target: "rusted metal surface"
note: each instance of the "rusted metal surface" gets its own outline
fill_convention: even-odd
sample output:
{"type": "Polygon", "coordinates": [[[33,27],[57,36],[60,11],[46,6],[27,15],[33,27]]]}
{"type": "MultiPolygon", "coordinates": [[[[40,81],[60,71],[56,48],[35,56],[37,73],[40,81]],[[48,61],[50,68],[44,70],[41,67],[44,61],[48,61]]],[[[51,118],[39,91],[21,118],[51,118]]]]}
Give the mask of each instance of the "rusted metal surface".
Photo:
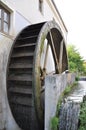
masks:
{"type": "Polygon", "coordinates": [[[45,103],[44,94],[44,84],[45,76],[48,75],[52,74],[61,73],[68,69],[67,55],[65,43],[62,33],[60,29],[56,23],[52,21],[48,22],[46,22],[33,25],[27,27],[19,34],[14,42],[9,58],[8,68],[7,75],[7,83],[8,99],[9,103],[13,116],[20,128],[24,130],[43,130],[44,126],[44,101],[45,103]]]}

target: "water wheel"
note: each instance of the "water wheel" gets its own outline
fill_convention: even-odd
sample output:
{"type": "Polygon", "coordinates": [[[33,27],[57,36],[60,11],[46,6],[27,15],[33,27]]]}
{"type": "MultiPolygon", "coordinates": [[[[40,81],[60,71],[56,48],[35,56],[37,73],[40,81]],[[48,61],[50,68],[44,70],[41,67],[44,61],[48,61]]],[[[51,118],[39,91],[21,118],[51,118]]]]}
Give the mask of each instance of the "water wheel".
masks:
{"type": "Polygon", "coordinates": [[[51,74],[61,73],[68,69],[67,56],[66,48],[64,39],[62,33],[60,29],[56,23],[52,21],[48,22],[45,22],[37,24],[31,25],[22,30],[15,40],[10,53],[8,65],[7,70],[7,91],[8,99],[11,110],[12,113],[15,120],[21,129],[26,130],[43,130],[44,124],[44,107],[45,109],[44,102],[44,89],[45,91],[44,82],[45,76],[51,74]]]}

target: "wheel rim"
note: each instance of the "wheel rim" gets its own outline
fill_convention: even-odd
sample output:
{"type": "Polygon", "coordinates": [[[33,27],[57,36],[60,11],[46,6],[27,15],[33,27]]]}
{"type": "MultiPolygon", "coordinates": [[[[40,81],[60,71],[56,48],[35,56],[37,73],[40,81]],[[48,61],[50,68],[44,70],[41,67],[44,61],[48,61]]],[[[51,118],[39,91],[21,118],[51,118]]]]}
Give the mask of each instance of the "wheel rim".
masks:
{"type": "MultiPolygon", "coordinates": [[[[66,50],[65,41],[63,37],[62,33],[57,24],[53,22],[49,22],[47,23],[43,26],[38,38],[37,43],[38,43],[37,46],[35,53],[34,66],[34,73],[35,71],[33,86],[37,86],[34,88],[36,88],[34,98],[35,96],[35,102],[37,103],[36,110],[39,114],[38,117],[40,122],[41,120],[43,124],[44,122],[45,121],[41,119],[45,119],[43,117],[44,112],[43,114],[43,109],[42,109],[40,101],[41,95],[40,91],[38,90],[41,90],[40,74],[41,73],[40,70],[40,66],[41,58],[42,48],[44,45],[45,40],[47,39],[52,50],[52,54],[54,59],[54,65],[55,71],[52,71],[54,72],[50,74],[58,73],[56,74],[58,74],[63,72],[68,69],[67,54],[66,50]],[[37,96],[38,94],[39,96],[39,97],[37,96]]],[[[45,78],[46,74],[44,74],[44,77],[43,81],[45,78]]],[[[44,68],[45,69],[43,66],[42,68],[42,72],[44,68]]]]}

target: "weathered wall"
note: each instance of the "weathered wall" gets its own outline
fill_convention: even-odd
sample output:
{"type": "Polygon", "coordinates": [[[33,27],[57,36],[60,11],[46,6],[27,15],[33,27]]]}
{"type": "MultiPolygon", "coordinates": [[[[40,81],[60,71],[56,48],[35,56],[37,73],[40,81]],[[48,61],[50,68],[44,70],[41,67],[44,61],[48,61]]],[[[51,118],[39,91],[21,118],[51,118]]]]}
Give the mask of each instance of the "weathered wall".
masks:
{"type": "Polygon", "coordinates": [[[2,116],[0,118],[3,120],[0,120],[0,130],[2,130],[4,128],[6,121],[6,69],[7,63],[8,53],[10,49],[10,46],[12,41],[8,38],[4,38],[4,36],[0,35],[0,99],[1,105],[0,106],[1,112],[0,116],[2,116]],[[6,45],[4,43],[5,41],[6,45]]]}
{"type": "Polygon", "coordinates": [[[15,128],[13,129],[9,127],[13,127],[12,123],[15,121],[11,119],[14,117],[12,117],[11,112],[9,108],[7,97],[6,81],[6,73],[8,58],[11,46],[12,46],[13,40],[7,37],[5,37],[2,35],[0,35],[0,130],[4,130],[6,127],[6,130],[18,130],[15,128]]]}
{"type": "Polygon", "coordinates": [[[67,85],[67,75],[65,74],[61,75],[57,75],[51,76],[47,76],[45,80],[45,100],[46,98],[45,103],[45,130],[50,130],[50,122],[51,118],[55,116],[57,103],[58,103],[59,97],[66,87],[67,85]]]}
{"type": "Polygon", "coordinates": [[[65,89],[69,83],[69,82],[72,83],[75,81],[75,76],[74,78],[72,73],[71,75],[70,73],[68,74],[62,74],[50,76],[47,76],[45,80],[45,100],[46,98],[45,103],[45,130],[50,130],[50,122],[51,118],[55,116],[56,112],[56,110],[59,98],[60,97],[62,93],[65,89]],[[69,78],[69,74],[70,76],[70,81],[69,78]]]}

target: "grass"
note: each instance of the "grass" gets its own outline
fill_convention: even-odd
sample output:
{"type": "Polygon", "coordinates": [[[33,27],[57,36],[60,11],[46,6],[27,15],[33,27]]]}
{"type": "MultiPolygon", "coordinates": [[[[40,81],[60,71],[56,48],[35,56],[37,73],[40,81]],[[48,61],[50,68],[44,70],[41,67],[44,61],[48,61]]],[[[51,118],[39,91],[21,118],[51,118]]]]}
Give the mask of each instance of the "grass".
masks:
{"type": "Polygon", "coordinates": [[[51,121],[51,130],[57,130],[58,126],[58,124],[59,120],[56,116],[52,118],[51,121]]]}
{"type": "Polygon", "coordinates": [[[63,93],[64,96],[69,94],[71,90],[71,85],[70,85],[68,86],[67,86],[63,93]]]}
{"type": "Polygon", "coordinates": [[[73,89],[73,87],[74,89],[76,85],[77,87],[78,81],[76,79],[75,81],[72,85],[68,85],[64,91],[63,93],[63,97],[67,96],[73,89]]]}

